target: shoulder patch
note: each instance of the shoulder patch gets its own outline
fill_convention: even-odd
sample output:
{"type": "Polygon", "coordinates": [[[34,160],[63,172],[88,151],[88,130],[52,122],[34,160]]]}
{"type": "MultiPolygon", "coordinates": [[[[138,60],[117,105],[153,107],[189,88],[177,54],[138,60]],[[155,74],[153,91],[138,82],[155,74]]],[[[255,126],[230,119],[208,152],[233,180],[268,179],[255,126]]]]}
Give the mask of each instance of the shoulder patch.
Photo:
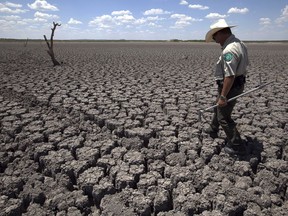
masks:
{"type": "Polygon", "coordinates": [[[227,52],[229,53],[224,54],[224,60],[227,61],[231,61],[233,58],[233,54],[231,52],[227,52]]]}

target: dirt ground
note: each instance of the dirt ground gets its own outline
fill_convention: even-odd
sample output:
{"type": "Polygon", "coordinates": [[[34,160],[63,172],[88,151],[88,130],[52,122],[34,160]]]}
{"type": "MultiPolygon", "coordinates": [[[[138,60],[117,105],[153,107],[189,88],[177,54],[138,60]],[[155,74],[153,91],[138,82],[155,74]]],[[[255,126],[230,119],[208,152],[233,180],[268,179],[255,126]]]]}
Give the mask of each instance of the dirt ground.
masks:
{"type": "Polygon", "coordinates": [[[221,129],[219,138],[213,139],[203,132],[212,116],[212,112],[206,112],[199,122],[199,110],[211,106],[215,100],[217,87],[213,79],[213,69],[221,51],[219,44],[158,42],[153,43],[119,42],[99,43],[79,42],[55,42],[55,58],[63,64],[54,68],[44,42],[28,42],[27,46],[21,42],[0,42],[0,193],[0,215],[58,215],[110,215],[143,215],[176,216],[189,215],[218,216],[222,215],[273,216],[287,215],[288,209],[287,183],[288,179],[288,123],[288,83],[288,43],[248,43],[250,63],[245,91],[266,82],[275,81],[261,89],[239,99],[233,114],[242,137],[247,143],[247,156],[230,156],[223,151],[225,135],[221,129]]]}

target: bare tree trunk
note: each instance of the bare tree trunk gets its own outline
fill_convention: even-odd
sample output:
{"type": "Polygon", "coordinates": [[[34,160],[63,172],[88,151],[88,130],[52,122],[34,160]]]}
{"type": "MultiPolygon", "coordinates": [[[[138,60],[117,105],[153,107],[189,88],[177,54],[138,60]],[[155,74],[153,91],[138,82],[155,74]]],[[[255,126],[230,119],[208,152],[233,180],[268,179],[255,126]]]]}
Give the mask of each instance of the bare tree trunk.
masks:
{"type": "Polygon", "coordinates": [[[28,43],[28,39],[29,41],[28,37],[27,40],[25,42],[24,47],[27,47],[28,43]]]}
{"type": "Polygon", "coordinates": [[[50,45],[49,42],[46,37],[46,35],[44,35],[44,38],[48,47],[49,50],[47,50],[48,55],[49,54],[54,65],[55,66],[60,65],[60,63],[56,60],[53,49],[53,41],[54,33],[56,29],[57,26],[61,26],[62,25],[54,22],[53,23],[53,28],[50,30],[52,30],[50,40],[50,45]]]}

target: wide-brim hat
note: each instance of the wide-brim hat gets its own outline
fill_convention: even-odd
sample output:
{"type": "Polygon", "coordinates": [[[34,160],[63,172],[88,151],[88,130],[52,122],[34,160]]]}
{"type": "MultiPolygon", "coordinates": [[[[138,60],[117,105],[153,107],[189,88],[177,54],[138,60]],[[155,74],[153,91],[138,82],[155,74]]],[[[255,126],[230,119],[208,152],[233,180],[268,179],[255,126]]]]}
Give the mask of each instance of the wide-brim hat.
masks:
{"type": "Polygon", "coordinates": [[[218,21],[210,26],[210,30],[207,33],[205,37],[205,41],[208,42],[214,41],[213,38],[213,36],[214,34],[222,29],[230,27],[229,28],[235,27],[235,25],[228,25],[224,19],[219,19],[218,21]]]}

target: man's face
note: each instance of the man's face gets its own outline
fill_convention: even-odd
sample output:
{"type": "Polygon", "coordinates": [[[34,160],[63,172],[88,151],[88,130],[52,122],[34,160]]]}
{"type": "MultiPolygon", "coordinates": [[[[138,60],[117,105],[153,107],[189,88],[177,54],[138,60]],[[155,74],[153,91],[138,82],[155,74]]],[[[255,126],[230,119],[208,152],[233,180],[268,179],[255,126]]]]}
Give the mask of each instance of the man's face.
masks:
{"type": "Polygon", "coordinates": [[[218,32],[214,33],[212,37],[215,42],[218,43],[219,43],[219,40],[221,32],[217,31],[218,32]]]}

